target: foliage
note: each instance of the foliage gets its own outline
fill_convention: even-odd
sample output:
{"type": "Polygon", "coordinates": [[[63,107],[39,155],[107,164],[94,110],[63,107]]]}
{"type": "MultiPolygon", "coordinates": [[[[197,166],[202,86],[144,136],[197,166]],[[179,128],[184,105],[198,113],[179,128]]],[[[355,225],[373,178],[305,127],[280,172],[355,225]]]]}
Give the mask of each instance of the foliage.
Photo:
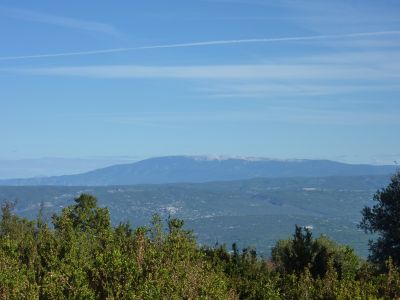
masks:
{"type": "Polygon", "coordinates": [[[41,213],[35,222],[13,215],[13,205],[9,203],[3,204],[0,222],[0,299],[391,299],[400,297],[400,272],[391,259],[387,263],[388,272],[379,274],[372,264],[361,261],[350,248],[337,244],[323,235],[314,240],[310,231],[296,227],[293,238],[277,242],[271,260],[259,257],[254,248],[239,249],[235,243],[229,252],[225,246],[199,247],[192,232],[184,229],[184,221],[170,217],[165,224],[159,215],[153,215],[152,226],[133,228],[127,223],[122,223],[115,227],[111,226],[108,208],[97,207],[97,200],[93,196],[82,194],[73,205],[65,207],[60,214],[52,216],[52,224],[45,223],[41,213]]]}
{"type": "Polygon", "coordinates": [[[394,264],[398,266],[400,263],[400,170],[391,177],[391,181],[387,187],[377,191],[373,198],[376,203],[373,207],[365,207],[362,211],[363,218],[359,226],[368,233],[377,233],[379,236],[376,241],[370,241],[370,254],[369,259],[383,267],[390,256],[394,264]]]}
{"type": "Polygon", "coordinates": [[[327,274],[330,263],[340,278],[345,277],[354,277],[360,262],[359,259],[351,248],[339,245],[325,236],[321,236],[313,240],[311,231],[307,228],[296,226],[294,235],[292,239],[278,241],[276,245],[272,250],[272,261],[281,272],[287,274],[295,273],[299,275],[307,269],[314,278],[323,277],[327,274]]]}
{"type": "Polygon", "coordinates": [[[138,228],[134,230],[127,224],[121,224],[115,228],[111,227],[108,210],[97,206],[96,198],[83,194],[75,200],[75,204],[64,208],[60,215],[53,215],[51,228],[39,218],[36,222],[27,221],[12,214],[12,205],[6,204],[3,208],[0,226],[0,299],[177,299],[193,299],[202,298],[227,299],[234,297],[234,293],[228,289],[227,279],[222,272],[214,270],[199,249],[191,233],[183,229],[183,221],[175,219],[168,220],[168,230],[165,230],[160,218],[154,217],[153,228],[138,228]]]}

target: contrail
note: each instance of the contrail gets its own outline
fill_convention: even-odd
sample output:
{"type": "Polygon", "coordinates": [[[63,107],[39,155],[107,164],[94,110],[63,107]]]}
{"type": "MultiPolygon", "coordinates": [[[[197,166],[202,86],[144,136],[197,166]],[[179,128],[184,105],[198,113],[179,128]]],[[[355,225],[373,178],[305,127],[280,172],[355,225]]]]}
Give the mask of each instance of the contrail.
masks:
{"type": "Polygon", "coordinates": [[[126,51],[133,50],[133,48],[110,48],[112,49],[94,50],[89,51],[69,52],[58,53],[48,54],[29,55],[21,56],[12,56],[0,57],[0,60],[20,60],[27,59],[44,58],[59,57],[72,56],[76,56],[91,55],[100,54],[113,53],[126,51]]]}
{"type": "Polygon", "coordinates": [[[400,31],[380,31],[376,32],[366,32],[345,34],[325,35],[304,36],[292,37],[270,38],[237,39],[229,40],[221,40],[207,41],[157,45],[143,46],[124,48],[113,48],[100,50],[96,50],[73,52],[68,52],[48,54],[43,54],[19,56],[6,56],[0,57],[0,61],[33,59],[58,57],[79,56],[103,54],[111,53],[126,52],[130,51],[151,49],[172,48],[195,47],[221,45],[254,43],[264,43],[296,41],[322,40],[331,39],[339,39],[375,36],[400,35],[400,31]]]}

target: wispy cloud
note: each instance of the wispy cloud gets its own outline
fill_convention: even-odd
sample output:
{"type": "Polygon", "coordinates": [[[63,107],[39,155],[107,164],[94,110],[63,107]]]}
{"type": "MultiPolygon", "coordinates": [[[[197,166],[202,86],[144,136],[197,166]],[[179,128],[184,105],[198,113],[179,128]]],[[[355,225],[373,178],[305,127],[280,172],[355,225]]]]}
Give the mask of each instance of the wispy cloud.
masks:
{"type": "Polygon", "coordinates": [[[342,32],[343,30],[348,31],[356,30],[359,28],[391,28],[400,26],[400,20],[397,13],[398,9],[396,1],[366,1],[358,3],[351,1],[339,1],[289,0],[276,0],[273,4],[282,9],[288,14],[294,13],[298,18],[291,19],[299,27],[307,29],[317,33],[325,34],[342,32]]]}
{"type": "Polygon", "coordinates": [[[20,56],[6,56],[0,57],[0,60],[19,60],[39,58],[65,57],[68,56],[78,56],[102,54],[132,51],[171,48],[203,47],[208,46],[216,46],[240,44],[261,43],[297,42],[312,41],[336,40],[354,38],[376,37],[389,36],[395,36],[400,35],[400,30],[394,30],[390,31],[384,31],[364,32],[341,34],[322,35],[300,36],[269,38],[234,39],[226,40],[201,41],[197,42],[179,43],[155,45],[133,47],[117,48],[72,52],[67,52],[47,54],[39,54],[20,56]]]}
{"type": "Polygon", "coordinates": [[[388,79],[398,80],[400,76],[398,65],[383,65],[378,68],[360,64],[358,65],[313,63],[292,63],[294,64],[228,65],[204,65],[182,66],[151,66],[129,65],[107,65],[64,67],[32,68],[10,68],[0,69],[3,72],[18,74],[48,76],[77,76],[93,78],[152,78],[175,79],[203,79],[226,80],[252,80],[257,79],[288,80],[356,80],[360,79],[379,80],[388,79]]]}
{"type": "Polygon", "coordinates": [[[80,30],[96,32],[116,37],[121,37],[124,35],[113,26],[105,23],[91,21],[72,18],[40,12],[28,10],[13,8],[5,6],[0,5],[0,14],[7,17],[28,21],[49,24],[66,28],[78,29],[80,30]]]}
{"type": "Polygon", "coordinates": [[[260,60],[260,64],[192,65],[98,65],[74,66],[65,66],[22,68],[0,68],[0,73],[32,76],[69,77],[78,77],[108,79],[129,79],[176,80],[195,81],[196,86],[193,92],[202,97],[215,98],[233,98],[248,99],[252,98],[269,99],[285,99],[326,96],[333,95],[347,95],[361,93],[396,92],[400,90],[400,75],[399,52],[392,51],[336,52],[309,56],[285,57],[276,59],[274,64],[268,63],[268,60],[260,60]]]}
{"type": "Polygon", "coordinates": [[[400,86],[393,84],[377,84],[377,83],[365,85],[355,84],[350,83],[346,84],[330,83],[328,82],[309,84],[305,82],[298,82],[294,83],[287,82],[276,84],[266,81],[266,82],[251,84],[243,84],[239,83],[233,84],[227,84],[205,89],[205,91],[210,98],[240,98],[244,99],[251,98],[273,99],[290,98],[310,97],[319,96],[345,94],[353,94],[363,92],[383,92],[400,91],[400,86]]]}
{"type": "Polygon", "coordinates": [[[116,116],[106,119],[106,122],[115,123],[125,125],[156,126],[176,126],[188,124],[231,123],[238,123],[242,122],[247,123],[285,123],[308,124],[335,125],[345,126],[349,124],[400,124],[400,120],[396,113],[360,112],[355,115],[352,111],[329,110],[313,109],[315,110],[286,107],[274,107],[265,112],[255,111],[232,111],[210,112],[193,112],[171,113],[145,113],[128,116],[116,116]]]}

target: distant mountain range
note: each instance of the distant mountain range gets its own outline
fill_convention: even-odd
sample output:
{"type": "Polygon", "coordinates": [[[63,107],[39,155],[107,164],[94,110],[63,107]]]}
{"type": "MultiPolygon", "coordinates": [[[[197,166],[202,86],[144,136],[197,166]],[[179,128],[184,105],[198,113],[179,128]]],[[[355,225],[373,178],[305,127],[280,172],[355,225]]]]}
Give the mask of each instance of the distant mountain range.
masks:
{"type": "Polygon", "coordinates": [[[223,181],[247,179],[261,177],[267,178],[282,177],[310,177],[333,176],[380,175],[392,174],[397,167],[393,165],[384,165],[380,166],[361,164],[349,164],[326,160],[277,160],[261,158],[239,158],[195,156],[168,156],[147,159],[134,163],[115,165],[79,174],[46,177],[0,180],[0,185],[20,186],[25,185],[80,186],[93,186],[170,183],[183,182],[191,182],[195,183],[213,181],[223,181]]]}

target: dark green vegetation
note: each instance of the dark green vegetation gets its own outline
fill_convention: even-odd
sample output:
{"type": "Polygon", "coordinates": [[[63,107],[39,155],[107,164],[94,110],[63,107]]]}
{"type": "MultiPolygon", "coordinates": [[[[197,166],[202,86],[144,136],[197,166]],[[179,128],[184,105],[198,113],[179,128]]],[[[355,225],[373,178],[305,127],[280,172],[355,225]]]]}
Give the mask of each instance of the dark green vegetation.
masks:
{"type": "Polygon", "coordinates": [[[385,188],[378,191],[374,196],[375,205],[372,207],[365,207],[362,212],[363,218],[360,227],[364,229],[366,232],[378,234],[378,239],[375,241],[370,241],[370,248],[371,254],[369,258],[383,267],[387,257],[392,257],[395,264],[400,264],[400,170],[394,175],[392,176],[390,184],[385,188]]]}
{"type": "Polygon", "coordinates": [[[61,214],[53,216],[52,221],[54,228],[50,228],[42,221],[40,215],[36,222],[27,221],[11,214],[9,206],[4,206],[0,226],[0,299],[162,299],[193,299],[198,297],[220,299],[229,297],[230,293],[227,281],[220,270],[214,270],[211,264],[204,259],[204,254],[198,250],[195,242],[190,233],[182,229],[183,222],[177,219],[169,219],[168,224],[168,233],[164,232],[161,220],[155,216],[151,230],[143,227],[134,230],[127,224],[121,224],[115,228],[111,227],[108,209],[97,207],[95,197],[83,194],[76,200],[75,205],[64,208],[61,214]]]}
{"type": "Polygon", "coordinates": [[[381,273],[371,264],[361,261],[351,248],[339,245],[323,235],[315,240],[309,230],[297,227],[292,238],[278,242],[272,250],[272,260],[260,259],[253,247],[240,250],[234,243],[231,253],[223,246],[199,248],[191,232],[184,229],[182,219],[168,218],[166,229],[159,215],[153,216],[152,226],[133,229],[127,222],[112,228],[108,209],[99,207],[94,197],[83,194],[75,200],[75,204],[63,208],[61,212],[52,216],[52,227],[43,221],[41,211],[35,222],[14,215],[10,203],[3,204],[0,225],[0,299],[393,299],[400,296],[400,272],[389,258],[387,265],[388,271],[381,273]]]}
{"type": "Polygon", "coordinates": [[[15,211],[19,216],[35,219],[42,202],[44,207],[43,214],[45,221],[49,221],[52,213],[58,213],[76,197],[83,193],[91,193],[99,199],[99,206],[109,208],[112,224],[116,225],[123,221],[129,221],[134,227],[148,224],[153,213],[158,213],[165,219],[169,215],[185,220],[186,227],[194,230],[199,243],[208,245],[237,243],[238,247],[256,246],[259,254],[267,256],[277,240],[285,238],[292,233],[295,224],[313,227],[312,231],[315,236],[325,233],[338,242],[351,245],[361,257],[368,257],[368,237],[357,226],[361,218],[360,209],[373,204],[372,198],[376,190],[388,184],[390,176],[340,176],[336,177],[255,179],[229,182],[217,182],[194,184],[139,185],[129,186],[91,187],[0,187],[0,200],[17,200],[15,211]]]}

